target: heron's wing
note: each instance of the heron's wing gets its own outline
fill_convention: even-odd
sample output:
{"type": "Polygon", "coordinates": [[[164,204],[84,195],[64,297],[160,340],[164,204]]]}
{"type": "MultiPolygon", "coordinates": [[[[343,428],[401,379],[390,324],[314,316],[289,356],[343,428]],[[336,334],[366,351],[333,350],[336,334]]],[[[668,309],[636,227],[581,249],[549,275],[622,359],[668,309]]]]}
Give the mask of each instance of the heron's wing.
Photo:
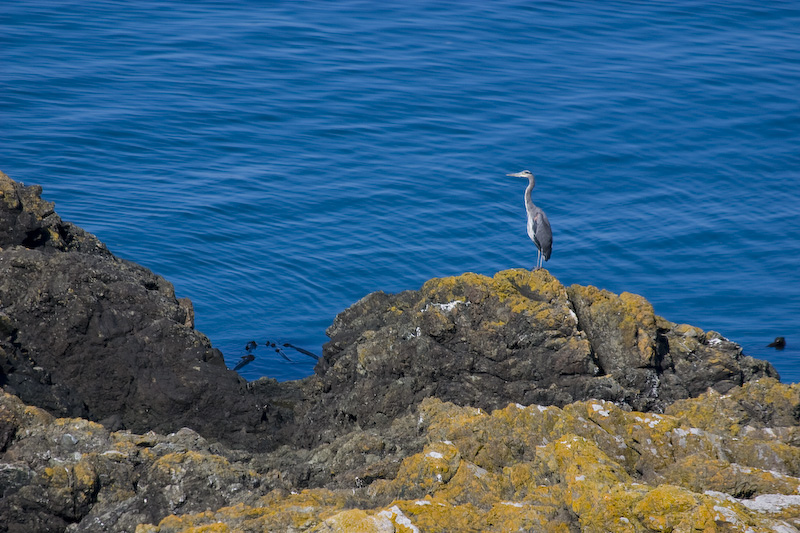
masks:
{"type": "Polygon", "coordinates": [[[549,221],[544,211],[537,207],[534,215],[532,218],[533,231],[535,243],[542,253],[544,257],[545,261],[549,260],[552,250],[552,232],[549,221]]]}

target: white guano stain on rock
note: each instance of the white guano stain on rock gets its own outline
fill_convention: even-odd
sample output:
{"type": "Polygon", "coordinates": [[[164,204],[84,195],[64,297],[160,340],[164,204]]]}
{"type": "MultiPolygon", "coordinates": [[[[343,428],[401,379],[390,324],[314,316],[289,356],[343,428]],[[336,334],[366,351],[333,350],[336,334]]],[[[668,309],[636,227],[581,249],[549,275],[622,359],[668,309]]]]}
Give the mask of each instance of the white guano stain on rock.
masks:
{"type": "Polygon", "coordinates": [[[387,518],[397,524],[409,529],[415,533],[420,533],[420,531],[400,509],[398,506],[394,505],[390,509],[379,512],[378,516],[387,518]]]}
{"type": "Polygon", "coordinates": [[[427,312],[431,307],[436,308],[444,312],[450,312],[454,309],[460,304],[467,306],[472,302],[467,301],[455,300],[444,304],[440,303],[429,303],[423,308],[423,312],[427,312]]]}

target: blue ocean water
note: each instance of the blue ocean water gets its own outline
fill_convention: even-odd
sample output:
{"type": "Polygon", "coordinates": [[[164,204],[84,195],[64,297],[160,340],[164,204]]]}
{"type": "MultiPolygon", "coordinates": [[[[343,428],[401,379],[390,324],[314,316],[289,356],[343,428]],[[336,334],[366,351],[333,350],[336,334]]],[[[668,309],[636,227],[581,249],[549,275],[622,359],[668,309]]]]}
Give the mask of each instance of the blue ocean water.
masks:
{"type": "MultiPolygon", "coordinates": [[[[643,294],[665,318],[712,329],[743,345],[746,354],[771,360],[787,383],[800,381],[800,11],[796,2],[527,2],[504,0],[493,2],[167,2],[38,1],[7,1],[0,9],[0,169],[21,182],[41,184],[61,216],[96,234],[118,255],[143,264],[173,282],[179,295],[193,299],[197,325],[235,366],[249,340],[290,342],[319,354],[333,316],[371,291],[416,289],[430,277],[534,266],[536,251],[525,232],[524,181],[504,176],[527,167],[538,176],[533,200],[548,213],[554,232],[554,252],[546,267],[562,281],[643,294]],[[779,334],[788,341],[782,353],[764,346],[779,334]]],[[[242,376],[293,379],[312,373],[314,359],[287,349],[290,362],[262,344],[242,376]]]]}

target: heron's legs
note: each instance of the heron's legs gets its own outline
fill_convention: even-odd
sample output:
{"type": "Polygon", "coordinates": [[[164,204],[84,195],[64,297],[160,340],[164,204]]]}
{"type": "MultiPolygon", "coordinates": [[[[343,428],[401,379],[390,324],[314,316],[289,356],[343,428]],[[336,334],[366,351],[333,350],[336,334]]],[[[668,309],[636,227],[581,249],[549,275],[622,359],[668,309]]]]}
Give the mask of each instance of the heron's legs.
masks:
{"type": "Polygon", "coordinates": [[[537,258],[536,265],[534,269],[534,271],[540,269],[541,267],[541,263],[542,255],[541,251],[537,249],[537,258]]]}

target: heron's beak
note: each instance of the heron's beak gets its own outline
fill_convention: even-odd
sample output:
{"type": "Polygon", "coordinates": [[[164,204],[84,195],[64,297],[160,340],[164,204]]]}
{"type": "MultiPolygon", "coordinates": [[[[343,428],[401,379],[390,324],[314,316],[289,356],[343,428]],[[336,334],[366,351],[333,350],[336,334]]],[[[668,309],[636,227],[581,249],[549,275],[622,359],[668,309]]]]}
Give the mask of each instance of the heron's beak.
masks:
{"type": "Polygon", "coordinates": [[[506,174],[506,176],[513,177],[525,177],[524,171],[522,172],[506,174]]]}

